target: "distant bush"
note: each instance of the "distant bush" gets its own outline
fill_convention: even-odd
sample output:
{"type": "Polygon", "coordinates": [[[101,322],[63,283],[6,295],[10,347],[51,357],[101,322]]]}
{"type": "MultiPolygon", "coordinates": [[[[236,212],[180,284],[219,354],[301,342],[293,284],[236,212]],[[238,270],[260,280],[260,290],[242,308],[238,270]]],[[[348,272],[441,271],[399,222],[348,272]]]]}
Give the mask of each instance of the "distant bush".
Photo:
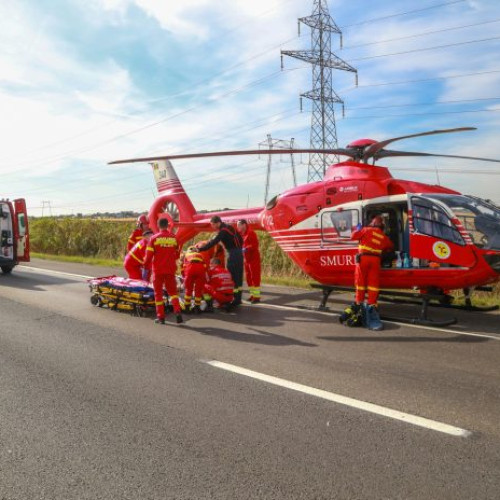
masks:
{"type": "Polygon", "coordinates": [[[118,222],[76,218],[57,218],[47,217],[30,220],[30,241],[31,249],[35,252],[57,255],[62,255],[105,258],[112,259],[124,257],[128,237],[135,224],[128,222],[118,222]]]}

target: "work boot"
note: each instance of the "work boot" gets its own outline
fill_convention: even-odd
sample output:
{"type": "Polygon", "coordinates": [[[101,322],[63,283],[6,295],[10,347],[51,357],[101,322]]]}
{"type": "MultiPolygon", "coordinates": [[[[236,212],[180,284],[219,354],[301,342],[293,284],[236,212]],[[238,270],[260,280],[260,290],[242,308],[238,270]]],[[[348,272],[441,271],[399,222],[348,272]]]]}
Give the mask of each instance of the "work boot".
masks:
{"type": "Polygon", "coordinates": [[[368,305],[366,309],[366,325],[369,330],[378,331],[383,330],[383,323],[381,322],[377,307],[374,305],[368,305]]]}
{"type": "Polygon", "coordinates": [[[195,305],[192,310],[192,314],[193,313],[197,315],[201,314],[201,309],[199,305],[195,305]]]}
{"type": "Polygon", "coordinates": [[[240,291],[241,292],[236,292],[234,295],[234,300],[233,298],[232,306],[237,306],[241,305],[242,301],[241,299],[242,297],[242,292],[240,291]]]}
{"type": "Polygon", "coordinates": [[[213,313],[214,312],[213,299],[212,301],[211,299],[206,301],[207,305],[205,312],[209,313],[213,313]]]}
{"type": "Polygon", "coordinates": [[[157,324],[161,324],[164,325],[165,323],[165,319],[163,318],[155,318],[154,322],[157,324]]]}
{"type": "Polygon", "coordinates": [[[260,303],[260,297],[252,297],[250,301],[253,304],[260,303]]]}
{"type": "Polygon", "coordinates": [[[179,324],[183,323],[183,319],[181,313],[177,313],[176,316],[176,323],[179,324]]]}

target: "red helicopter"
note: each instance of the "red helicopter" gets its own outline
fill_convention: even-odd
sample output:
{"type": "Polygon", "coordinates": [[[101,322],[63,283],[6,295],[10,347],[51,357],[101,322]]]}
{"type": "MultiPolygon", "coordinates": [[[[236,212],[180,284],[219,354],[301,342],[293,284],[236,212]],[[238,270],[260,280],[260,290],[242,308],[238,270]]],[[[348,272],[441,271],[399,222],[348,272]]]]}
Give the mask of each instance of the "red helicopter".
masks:
{"type": "Polygon", "coordinates": [[[276,242],[306,274],[318,282],[325,292],[323,307],[332,289],[353,286],[357,242],[350,240],[351,231],[360,223],[367,223],[376,214],[383,215],[386,232],[394,243],[395,253],[383,263],[380,282],[381,288],[393,290],[416,290],[431,297],[448,297],[447,290],[463,289],[470,304],[470,290],[500,281],[500,209],[491,203],[441,186],[395,179],[386,167],[375,165],[376,161],[385,158],[409,156],[454,158],[498,162],[491,159],[439,154],[387,150],[386,146],[400,140],[429,135],[476,130],[472,126],[426,132],[380,141],[361,139],[351,143],[345,148],[322,150],[309,149],[233,151],[176,155],[121,160],[110,163],[151,162],[159,193],[149,211],[150,224],[155,229],[158,215],[167,213],[172,217],[179,241],[183,244],[199,232],[210,231],[209,219],[216,214],[231,224],[244,217],[254,229],[267,231],[276,242]],[[171,164],[171,160],[217,156],[307,153],[311,152],[344,156],[348,160],[329,166],[323,180],[294,187],[274,197],[263,207],[204,213],[197,213],[171,164]]]}

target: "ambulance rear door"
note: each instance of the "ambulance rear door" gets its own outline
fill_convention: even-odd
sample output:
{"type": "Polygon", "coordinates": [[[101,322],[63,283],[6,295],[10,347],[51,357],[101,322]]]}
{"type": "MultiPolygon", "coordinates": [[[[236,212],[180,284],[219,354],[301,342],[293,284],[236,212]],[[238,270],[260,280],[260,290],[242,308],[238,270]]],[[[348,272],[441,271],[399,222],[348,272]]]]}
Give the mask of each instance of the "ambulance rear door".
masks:
{"type": "Polygon", "coordinates": [[[14,228],[14,233],[16,240],[16,246],[17,260],[21,262],[28,262],[30,259],[30,250],[29,239],[28,220],[25,199],[16,199],[14,202],[15,213],[14,228]]]}

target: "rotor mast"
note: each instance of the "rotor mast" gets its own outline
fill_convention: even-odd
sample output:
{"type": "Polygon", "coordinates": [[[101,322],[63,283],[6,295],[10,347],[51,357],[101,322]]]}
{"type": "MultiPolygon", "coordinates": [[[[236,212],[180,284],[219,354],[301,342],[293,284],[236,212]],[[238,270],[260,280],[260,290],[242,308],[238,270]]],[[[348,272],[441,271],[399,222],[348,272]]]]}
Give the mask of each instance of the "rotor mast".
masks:
{"type": "MultiPolygon", "coordinates": [[[[311,50],[281,51],[282,66],[283,68],[283,54],[313,64],[312,78],[313,82],[313,89],[301,95],[301,110],[303,97],[313,101],[313,107],[310,142],[310,149],[334,149],[338,148],[337,134],[335,121],[334,104],[344,104],[343,100],[339,97],[333,89],[332,78],[332,68],[355,73],[357,86],[357,70],[331,52],[331,36],[333,32],[340,36],[340,43],[342,47],[342,33],[330,15],[326,0],[314,0],[313,12],[311,16],[300,18],[298,24],[300,37],[300,24],[303,23],[311,28],[311,50]]],[[[339,160],[337,156],[317,153],[311,153],[309,159],[308,182],[322,180],[327,167],[331,164],[339,160]]]]}

